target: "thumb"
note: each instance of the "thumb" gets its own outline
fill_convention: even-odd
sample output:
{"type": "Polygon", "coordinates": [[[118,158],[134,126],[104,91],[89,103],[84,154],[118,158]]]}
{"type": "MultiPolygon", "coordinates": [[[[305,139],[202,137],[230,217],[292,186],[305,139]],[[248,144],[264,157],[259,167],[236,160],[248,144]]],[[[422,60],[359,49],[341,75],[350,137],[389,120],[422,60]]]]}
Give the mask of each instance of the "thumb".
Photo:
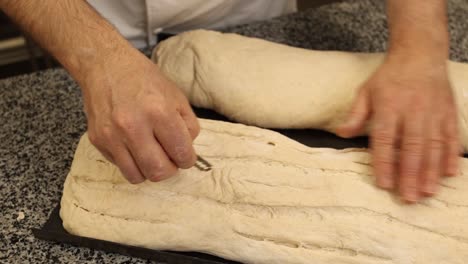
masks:
{"type": "Polygon", "coordinates": [[[360,89],[360,90],[355,100],[346,120],[341,125],[336,128],[336,135],[347,138],[357,136],[361,134],[364,128],[366,122],[370,115],[370,106],[368,89],[364,87],[360,89]]]}

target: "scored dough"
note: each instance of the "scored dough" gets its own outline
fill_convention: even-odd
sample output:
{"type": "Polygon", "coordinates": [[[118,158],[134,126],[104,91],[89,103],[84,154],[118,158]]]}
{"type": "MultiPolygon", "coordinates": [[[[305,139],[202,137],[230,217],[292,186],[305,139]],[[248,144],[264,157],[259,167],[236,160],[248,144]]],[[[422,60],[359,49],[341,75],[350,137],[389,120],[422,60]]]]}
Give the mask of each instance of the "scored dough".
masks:
{"type": "Polygon", "coordinates": [[[412,206],[405,206],[393,195],[374,186],[371,174],[369,153],[362,149],[341,150],[310,148],[272,131],[243,125],[217,121],[200,120],[201,132],[194,144],[196,152],[213,164],[212,170],[207,172],[193,168],[181,171],[174,177],[159,183],[146,182],[136,185],[129,184],[120,173],[119,169],[106,160],[84,135],[79,143],[71,169],[65,183],[60,213],[65,229],[72,234],[154,249],[204,252],[245,263],[273,264],[320,263],[374,264],[378,263],[407,264],[445,263],[464,264],[468,262],[468,177],[468,161],[461,159],[461,176],[443,180],[439,195],[412,206]]]}
{"type": "MultiPolygon", "coordinates": [[[[328,51],[315,51],[292,47],[254,38],[203,30],[197,30],[178,35],[159,44],[152,56],[164,73],[180,87],[193,105],[214,110],[238,122],[269,128],[313,128],[334,132],[336,127],[344,120],[359,87],[383,61],[384,55],[380,53],[359,53],[328,51]]],[[[458,105],[461,141],[468,152],[468,64],[449,62],[449,75],[458,105]]]]}

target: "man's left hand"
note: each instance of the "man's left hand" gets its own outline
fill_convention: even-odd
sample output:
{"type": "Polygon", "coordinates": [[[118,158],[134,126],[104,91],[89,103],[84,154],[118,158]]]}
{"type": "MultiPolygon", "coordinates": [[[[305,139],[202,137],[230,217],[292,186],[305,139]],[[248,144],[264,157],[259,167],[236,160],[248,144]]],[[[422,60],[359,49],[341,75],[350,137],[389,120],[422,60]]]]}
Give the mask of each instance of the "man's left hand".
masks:
{"type": "Polygon", "coordinates": [[[429,196],[435,194],[439,185],[439,178],[445,175],[450,176],[456,175],[458,167],[458,158],[460,150],[458,131],[457,109],[454,100],[448,77],[446,62],[432,63],[424,59],[410,58],[406,56],[388,56],[385,61],[360,89],[347,121],[337,130],[338,134],[345,137],[352,137],[362,133],[367,120],[371,119],[370,138],[373,160],[374,173],[377,178],[377,185],[388,190],[397,188],[403,200],[410,202],[418,202],[422,196],[429,196]]]}

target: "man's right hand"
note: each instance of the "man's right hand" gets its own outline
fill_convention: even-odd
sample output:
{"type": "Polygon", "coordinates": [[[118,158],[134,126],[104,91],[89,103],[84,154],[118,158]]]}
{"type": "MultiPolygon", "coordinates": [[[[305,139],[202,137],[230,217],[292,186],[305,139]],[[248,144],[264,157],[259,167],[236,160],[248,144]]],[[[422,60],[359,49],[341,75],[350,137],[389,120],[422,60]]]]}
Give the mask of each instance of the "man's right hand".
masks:
{"type": "Polygon", "coordinates": [[[147,179],[153,181],[162,180],[174,174],[178,168],[189,168],[194,164],[196,157],[192,144],[193,140],[199,133],[199,124],[186,98],[177,87],[160,72],[158,66],[136,51],[124,56],[113,55],[102,65],[97,64],[91,72],[82,78],[78,78],[84,94],[85,104],[85,109],[88,119],[88,132],[90,140],[103,154],[107,159],[116,164],[127,179],[132,183],[139,183],[147,179]]]}
{"type": "Polygon", "coordinates": [[[111,161],[115,163],[130,182],[138,183],[148,179],[154,181],[161,180],[175,173],[177,168],[189,168],[197,160],[191,143],[200,131],[197,120],[184,96],[171,81],[165,78],[156,65],[136,50],[118,33],[116,29],[89,6],[86,1],[64,0],[59,1],[51,0],[32,1],[28,0],[0,0],[0,8],[61,63],[79,83],[85,99],[85,108],[88,119],[88,131],[91,142],[111,161]]]}

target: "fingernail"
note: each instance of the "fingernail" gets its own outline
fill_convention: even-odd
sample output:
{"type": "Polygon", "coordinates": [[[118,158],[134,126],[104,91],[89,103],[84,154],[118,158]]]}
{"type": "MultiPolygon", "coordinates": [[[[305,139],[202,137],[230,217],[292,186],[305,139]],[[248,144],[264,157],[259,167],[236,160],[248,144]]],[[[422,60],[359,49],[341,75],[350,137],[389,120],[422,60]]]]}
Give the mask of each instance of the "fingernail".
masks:
{"type": "Polygon", "coordinates": [[[451,166],[449,166],[449,168],[447,172],[448,176],[456,176],[458,173],[458,169],[453,165],[451,166]]]}
{"type": "Polygon", "coordinates": [[[386,190],[390,190],[393,189],[393,186],[391,182],[389,181],[384,181],[386,182],[382,182],[378,184],[379,187],[386,190]]]}
{"type": "Polygon", "coordinates": [[[132,184],[138,184],[144,182],[144,179],[139,178],[135,178],[131,177],[132,178],[128,178],[128,181],[132,184]]]}
{"type": "Polygon", "coordinates": [[[415,192],[411,192],[407,193],[404,197],[404,199],[408,202],[412,203],[420,201],[419,200],[419,195],[415,192]]]}
{"type": "Polygon", "coordinates": [[[377,184],[380,188],[387,189],[393,189],[393,179],[392,181],[391,177],[382,177],[377,179],[377,184]]]}
{"type": "Polygon", "coordinates": [[[192,147],[192,149],[188,149],[185,147],[176,147],[175,150],[176,159],[180,164],[178,165],[182,168],[188,168],[193,165],[196,159],[196,156],[194,151],[192,147]]]}
{"type": "Polygon", "coordinates": [[[157,182],[161,181],[161,178],[159,177],[152,177],[148,179],[152,182],[157,182]]]}
{"type": "Polygon", "coordinates": [[[437,191],[437,185],[433,184],[428,184],[424,186],[423,190],[425,194],[430,195],[434,195],[437,191]]]}

